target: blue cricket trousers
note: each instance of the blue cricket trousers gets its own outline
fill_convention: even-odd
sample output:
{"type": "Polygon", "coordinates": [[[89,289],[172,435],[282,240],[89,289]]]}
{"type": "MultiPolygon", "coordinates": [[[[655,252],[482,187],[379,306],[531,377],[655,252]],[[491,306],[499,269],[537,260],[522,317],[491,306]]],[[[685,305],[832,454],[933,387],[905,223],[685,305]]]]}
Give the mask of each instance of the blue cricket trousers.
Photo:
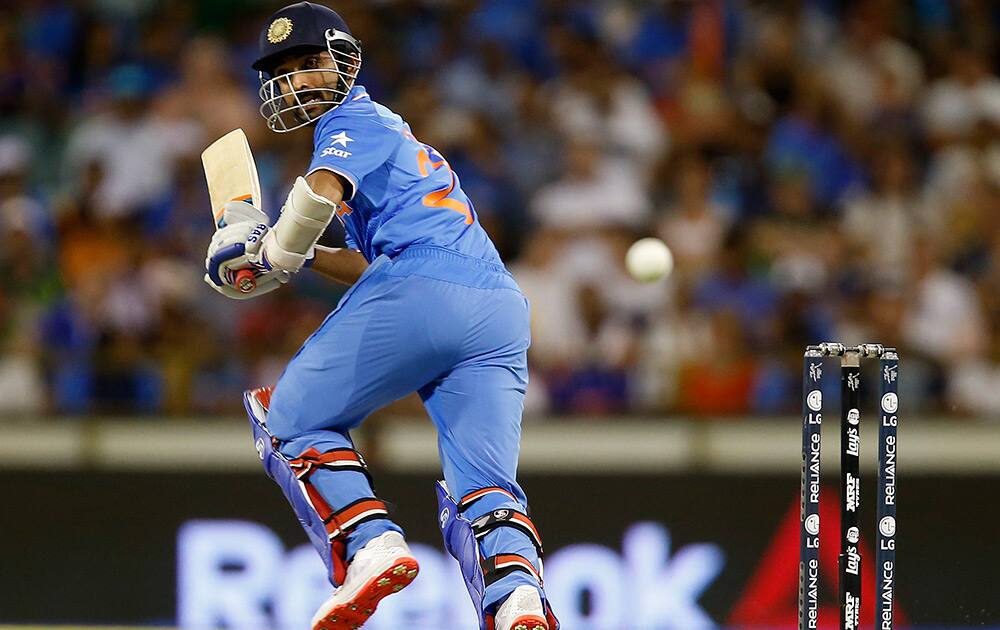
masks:
{"type": "MultiPolygon", "coordinates": [[[[417,390],[438,432],[438,446],[444,476],[453,497],[461,497],[476,489],[497,486],[510,492],[520,505],[495,492],[474,503],[465,514],[472,520],[501,507],[526,510],[528,501],[516,481],[521,416],[527,380],[527,350],[530,342],[528,303],[503,266],[433,246],[411,246],[395,258],[378,257],[290,361],[272,394],[267,424],[282,444],[281,452],[292,459],[311,447],[323,452],[336,448],[354,448],[348,433],[374,410],[417,390]]],[[[335,511],[358,499],[375,496],[365,476],[359,472],[321,469],[311,476],[312,484],[335,511]]],[[[537,552],[527,536],[512,528],[500,527],[481,540],[484,557],[505,553],[519,554],[539,566],[537,552]]],[[[361,524],[347,539],[347,558],[384,531],[401,529],[389,520],[376,520],[361,524]]],[[[533,578],[524,572],[514,572],[488,587],[484,605],[488,607],[522,584],[534,584],[533,578]]]]}

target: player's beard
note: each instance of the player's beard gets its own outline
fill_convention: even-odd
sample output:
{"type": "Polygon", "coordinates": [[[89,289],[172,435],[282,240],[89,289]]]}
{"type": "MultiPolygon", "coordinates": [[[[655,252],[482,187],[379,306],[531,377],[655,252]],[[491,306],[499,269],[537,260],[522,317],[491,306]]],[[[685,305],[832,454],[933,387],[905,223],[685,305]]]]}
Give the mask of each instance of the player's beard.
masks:
{"type": "Polygon", "coordinates": [[[310,123],[315,122],[334,107],[333,103],[326,100],[324,96],[333,93],[332,89],[324,87],[300,91],[288,97],[285,101],[296,123],[310,123]]]}
{"type": "MultiPolygon", "coordinates": [[[[262,78],[262,84],[259,92],[262,102],[259,112],[268,122],[270,129],[279,132],[288,131],[316,123],[321,117],[341,104],[347,97],[354,83],[354,74],[349,75],[335,68],[321,68],[316,69],[292,71],[266,80],[262,78]],[[312,84],[316,86],[294,88],[295,83],[312,84]],[[303,81],[295,79],[307,74],[309,80],[303,81]]],[[[351,66],[356,73],[358,64],[351,66]]]]}
{"type": "Polygon", "coordinates": [[[315,123],[321,117],[336,106],[338,91],[341,79],[333,70],[319,69],[306,71],[311,73],[319,85],[315,87],[301,88],[297,89],[292,87],[290,77],[278,78],[278,85],[285,87],[288,91],[283,97],[283,109],[282,116],[290,114],[291,121],[299,125],[315,123]],[[326,78],[331,75],[333,84],[326,78]]]}
{"type": "Polygon", "coordinates": [[[297,123],[315,123],[322,116],[333,108],[333,104],[321,101],[313,100],[298,104],[290,110],[297,123]]]}

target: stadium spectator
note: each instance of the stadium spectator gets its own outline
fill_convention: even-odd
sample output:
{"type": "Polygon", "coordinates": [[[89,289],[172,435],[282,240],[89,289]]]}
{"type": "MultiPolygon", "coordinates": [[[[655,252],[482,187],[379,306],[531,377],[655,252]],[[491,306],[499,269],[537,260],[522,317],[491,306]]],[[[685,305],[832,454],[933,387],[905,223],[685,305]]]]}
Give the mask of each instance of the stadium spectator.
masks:
{"type": "MultiPolygon", "coordinates": [[[[379,3],[344,2],[343,11],[363,41],[395,41],[399,46],[366,48],[361,79],[375,98],[401,111],[417,137],[443,150],[534,306],[530,408],[536,412],[744,414],[790,412],[802,345],[826,337],[896,343],[908,361],[899,387],[922,408],[1000,415],[1000,404],[985,394],[997,380],[1000,209],[1000,15],[990,3],[817,2],[785,3],[674,0],[658,3],[488,1],[477,4],[391,1],[379,3]],[[638,286],[623,271],[621,256],[631,239],[657,233],[674,249],[676,273],[666,282],[638,286]]],[[[268,213],[279,209],[292,177],[307,168],[293,147],[310,141],[309,133],[270,134],[258,117],[257,76],[245,68],[259,22],[274,3],[244,3],[239,13],[191,0],[107,1],[5,3],[0,9],[0,225],[5,273],[0,283],[0,391],[5,413],[215,413],[237,410],[239,389],[270,378],[342,291],[310,278],[298,278],[274,299],[241,305],[216,299],[198,281],[209,228],[199,152],[209,140],[239,125],[250,132],[268,213]],[[240,338],[240,354],[223,356],[214,340],[240,338]]],[[[327,242],[343,242],[335,225],[327,242]]]]}

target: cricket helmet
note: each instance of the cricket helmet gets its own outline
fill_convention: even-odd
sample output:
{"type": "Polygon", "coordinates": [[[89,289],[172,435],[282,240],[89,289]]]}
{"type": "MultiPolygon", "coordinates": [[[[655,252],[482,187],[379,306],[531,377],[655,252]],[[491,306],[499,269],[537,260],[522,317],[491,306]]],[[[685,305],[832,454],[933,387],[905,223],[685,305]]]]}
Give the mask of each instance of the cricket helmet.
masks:
{"type": "Polygon", "coordinates": [[[258,59],[251,65],[259,74],[261,82],[260,97],[262,101],[260,112],[272,130],[279,132],[289,131],[315,122],[324,114],[342,104],[355,83],[361,62],[361,43],[353,35],[344,19],[329,7],[309,2],[300,2],[286,6],[269,17],[260,35],[258,59]],[[332,68],[298,70],[276,75],[275,70],[284,58],[312,51],[325,51],[332,61],[332,68]],[[335,80],[326,82],[323,86],[295,90],[294,76],[311,72],[321,72],[335,75],[335,80]]]}

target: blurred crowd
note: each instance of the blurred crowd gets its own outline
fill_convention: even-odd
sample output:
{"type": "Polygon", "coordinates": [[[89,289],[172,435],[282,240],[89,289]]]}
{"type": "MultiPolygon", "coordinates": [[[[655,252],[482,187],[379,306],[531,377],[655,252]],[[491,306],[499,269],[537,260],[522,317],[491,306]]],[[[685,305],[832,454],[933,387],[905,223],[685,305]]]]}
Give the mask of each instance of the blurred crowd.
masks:
{"type": "MultiPolygon", "coordinates": [[[[707,416],[788,413],[800,408],[801,354],[806,343],[878,341],[901,348],[903,405],[923,413],[1000,417],[1000,5],[989,0],[670,0],[631,2],[605,0],[359,1],[332,2],[364,44],[362,80],[373,97],[404,115],[419,138],[444,153],[533,306],[529,408],[532,414],[677,414],[707,416]],[[624,271],[623,254],[634,239],[659,235],[675,253],[675,271],[664,281],[639,285],[624,271]]],[[[242,388],[274,381],[288,358],[335,303],[342,290],[306,273],[278,292],[248,302],[225,301],[202,283],[203,259],[212,228],[199,154],[210,141],[238,125],[249,132],[270,211],[279,208],[295,175],[305,172],[311,152],[311,131],[271,135],[257,112],[257,76],[249,69],[264,20],[282,2],[166,0],[20,0],[0,5],[0,411],[13,416],[48,414],[206,414],[236,411],[242,388]]]]}

